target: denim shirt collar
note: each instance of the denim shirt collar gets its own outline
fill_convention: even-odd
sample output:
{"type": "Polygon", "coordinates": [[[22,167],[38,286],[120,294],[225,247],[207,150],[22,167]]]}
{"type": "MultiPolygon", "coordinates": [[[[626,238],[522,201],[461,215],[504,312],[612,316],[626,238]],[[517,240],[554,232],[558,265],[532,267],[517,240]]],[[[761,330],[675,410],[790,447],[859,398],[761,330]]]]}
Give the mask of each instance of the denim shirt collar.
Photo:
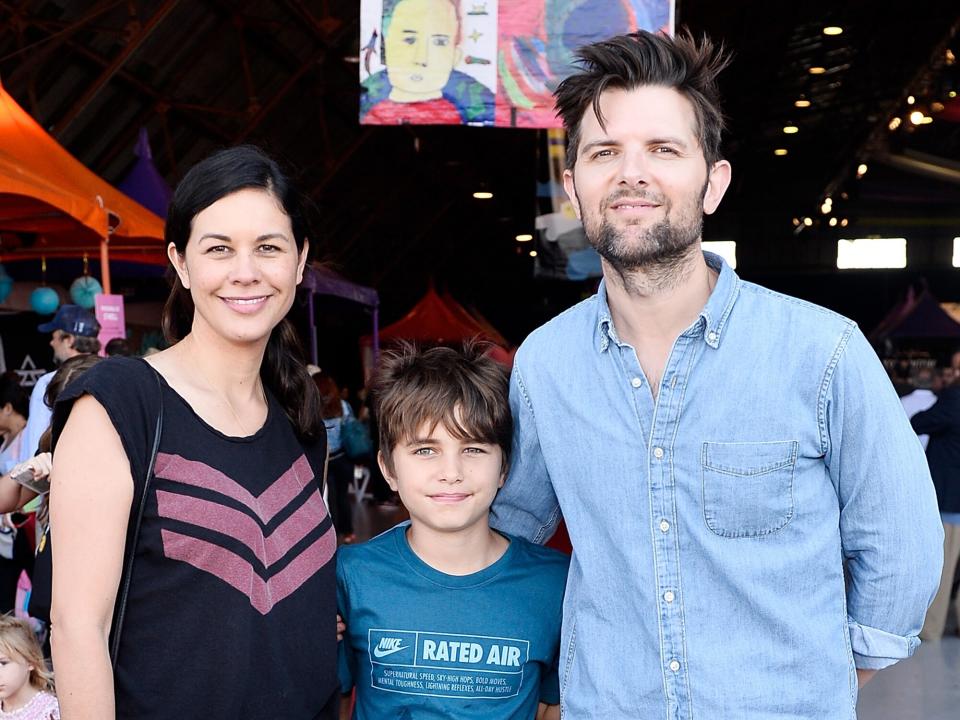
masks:
{"type": "MultiPolygon", "coordinates": [[[[704,251],[704,259],[710,268],[719,272],[718,280],[706,304],[699,314],[698,319],[683,334],[693,333],[701,335],[705,343],[713,349],[718,349],[723,336],[723,329],[738,295],[740,280],[734,270],[718,255],[704,251]]],[[[598,305],[597,338],[597,350],[602,353],[607,350],[611,341],[619,346],[621,343],[617,335],[608,304],[605,280],[601,280],[597,294],[598,305]]]]}

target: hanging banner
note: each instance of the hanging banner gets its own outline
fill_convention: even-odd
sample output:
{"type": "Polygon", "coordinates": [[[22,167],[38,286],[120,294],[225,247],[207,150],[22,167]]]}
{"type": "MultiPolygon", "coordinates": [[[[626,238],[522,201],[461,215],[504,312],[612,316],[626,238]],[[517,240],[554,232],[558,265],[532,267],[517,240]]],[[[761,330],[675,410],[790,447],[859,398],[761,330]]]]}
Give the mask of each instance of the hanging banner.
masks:
{"type": "Polygon", "coordinates": [[[457,124],[535,128],[560,127],[554,113],[552,92],[573,69],[574,52],[581,46],[616,35],[643,29],[673,33],[675,0],[362,0],[360,24],[360,123],[374,125],[417,124],[457,124]]]}
{"type": "Polygon", "coordinates": [[[105,345],[114,338],[126,338],[126,333],[123,295],[99,293],[95,297],[95,315],[101,327],[98,337],[101,343],[100,355],[105,355],[105,345]]]}

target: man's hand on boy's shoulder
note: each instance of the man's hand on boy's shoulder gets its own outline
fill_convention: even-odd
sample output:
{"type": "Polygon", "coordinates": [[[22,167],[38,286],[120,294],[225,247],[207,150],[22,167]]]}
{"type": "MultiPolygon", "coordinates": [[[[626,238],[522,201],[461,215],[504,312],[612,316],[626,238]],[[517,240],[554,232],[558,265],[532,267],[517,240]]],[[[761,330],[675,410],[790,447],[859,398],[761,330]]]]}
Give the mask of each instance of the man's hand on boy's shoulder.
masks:
{"type": "Polygon", "coordinates": [[[560,705],[548,705],[541,702],[539,704],[536,716],[536,720],[560,720],[560,705]]]}

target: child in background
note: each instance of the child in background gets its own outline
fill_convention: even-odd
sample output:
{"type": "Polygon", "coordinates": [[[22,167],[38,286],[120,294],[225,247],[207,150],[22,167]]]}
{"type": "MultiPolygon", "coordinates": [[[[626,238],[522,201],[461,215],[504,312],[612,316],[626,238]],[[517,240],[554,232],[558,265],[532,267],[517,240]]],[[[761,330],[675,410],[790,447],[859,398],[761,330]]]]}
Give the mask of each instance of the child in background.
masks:
{"type": "Polygon", "coordinates": [[[506,372],[485,354],[485,347],[471,343],[461,351],[443,347],[419,351],[408,345],[382,359],[374,392],[381,442],[378,459],[385,478],[409,510],[410,520],[361,545],[342,547],[338,553],[338,601],[347,629],[340,647],[341,691],[356,687],[355,719],[431,717],[454,720],[528,720],[559,717],[558,657],[562,604],[569,559],[560,553],[490,529],[489,508],[508,470],[512,430],[506,372]]]}
{"type": "Polygon", "coordinates": [[[9,615],[0,616],[0,720],[60,720],[59,706],[54,691],[53,675],[46,667],[35,635],[27,622],[9,615]]]}

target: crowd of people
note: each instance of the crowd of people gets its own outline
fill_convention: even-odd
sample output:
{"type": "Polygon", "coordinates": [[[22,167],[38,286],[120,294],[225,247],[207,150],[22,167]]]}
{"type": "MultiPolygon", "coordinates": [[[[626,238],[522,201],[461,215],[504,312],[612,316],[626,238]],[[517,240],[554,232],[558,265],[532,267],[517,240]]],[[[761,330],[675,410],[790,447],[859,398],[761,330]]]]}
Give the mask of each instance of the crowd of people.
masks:
{"type": "Polygon", "coordinates": [[[636,718],[854,718],[858,688],[877,672],[914,653],[922,633],[937,634],[935,609],[950,581],[941,561],[945,526],[950,556],[952,509],[956,473],[938,469],[957,449],[941,436],[944,416],[956,417],[952,385],[911,422],[930,437],[929,464],[878,358],[853,321],[742,280],[721,258],[701,251],[702,219],[718,207],[732,178],[719,146],[724,123],[716,80],[727,59],[709,40],[640,33],[589,45],[580,51],[581,68],[558,86],[555,99],[569,138],[564,186],[604,269],[598,293],[538,329],[521,345],[509,374],[478,344],[420,349],[405,344],[383,354],[373,382],[370,436],[364,441],[334,379],[302,363],[290,311],[312,241],[300,196],[275,161],[251,145],[224,149],[197,163],[178,184],[164,231],[175,281],[162,316],[170,347],[147,357],[96,358],[96,321],[66,306],[44,327],[62,367],[33,391],[47,402],[36,409],[10,388],[0,413],[14,463],[0,481],[2,510],[20,509],[40,492],[50,517],[35,561],[49,563],[49,583],[36,576],[31,601],[48,599],[56,689],[29,625],[8,617],[0,634],[0,717],[67,718],[331,719],[344,710],[357,718],[568,720],[636,718]],[[356,544],[346,489],[361,455],[403,503],[410,519],[367,543],[356,544]],[[574,548],[572,557],[543,547],[563,518],[574,548]]]}

